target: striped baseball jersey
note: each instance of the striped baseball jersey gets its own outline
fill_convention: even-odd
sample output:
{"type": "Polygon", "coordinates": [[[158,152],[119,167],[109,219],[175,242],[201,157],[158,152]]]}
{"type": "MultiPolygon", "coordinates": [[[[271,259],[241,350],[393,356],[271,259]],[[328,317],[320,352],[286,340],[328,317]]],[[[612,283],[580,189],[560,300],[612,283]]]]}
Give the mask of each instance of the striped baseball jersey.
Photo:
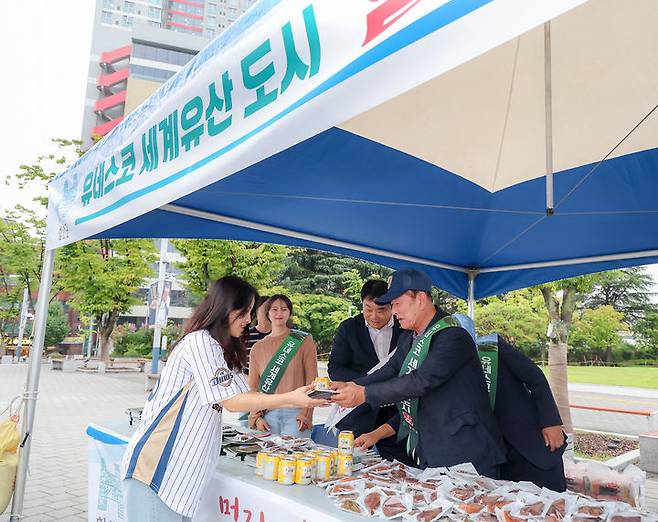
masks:
{"type": "Polygon", "coordinates": [[[221,447],[222,417],[221,402],[235,395],[250,391],[242,373],[230,370],[224,358],[222,348],[206,329],[190,333],[181,340],[171,354],[154,389],[148,397],[138,429],[131,439],[123,459],[122,477],[135,479],[145,484],[155,491],[164,503],[174,511],[186,517],[193,517],[205,486],[216,466],[221,447]]]}

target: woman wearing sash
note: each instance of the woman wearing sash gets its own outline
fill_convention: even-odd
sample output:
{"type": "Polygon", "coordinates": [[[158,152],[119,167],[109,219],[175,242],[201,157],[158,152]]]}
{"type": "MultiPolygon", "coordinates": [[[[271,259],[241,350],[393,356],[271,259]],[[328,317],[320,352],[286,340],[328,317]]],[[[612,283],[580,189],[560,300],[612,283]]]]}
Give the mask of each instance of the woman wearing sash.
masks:
{"type": "Polygon", "coordinates": [[[233,412],[265,408],[321,406],[324,402],[307,397],[312,387],[301,387],[284,394],[269,395],[250,391],[243,372],[247,359],[244,343],[246,331],[257,294],[252,286],[240,278],[229,276],[216,280],[201,304],[197,307],[186,325],[183,338],[174,347],[155,388],[148,397],[139,425],[129,444],[124,456],[122,474],[128,522],[176,522],[192,520],[206,485],[217,466],[221,442],[223,408],[233,412]]]}
{"type": "MultiPolygon", "coordinates": [[[[311,335],[290,328],[290,318],[292,314],[292,303],[287,296],[279,294],[270,297],[265,306],[273,329],[268,336],[254,344],[250,353],[249,374],[249,384],[252,390],[268,394],[286,393],[299,387],[312,384],[317,375],[317,354],[316,347],[311,335]]],[[[274,434],[298,437],[309,437],[312,426],[313,408],[284,408],[276,409],[268,408],[250,412],[249,424],[251,427],[274,434]]]]}

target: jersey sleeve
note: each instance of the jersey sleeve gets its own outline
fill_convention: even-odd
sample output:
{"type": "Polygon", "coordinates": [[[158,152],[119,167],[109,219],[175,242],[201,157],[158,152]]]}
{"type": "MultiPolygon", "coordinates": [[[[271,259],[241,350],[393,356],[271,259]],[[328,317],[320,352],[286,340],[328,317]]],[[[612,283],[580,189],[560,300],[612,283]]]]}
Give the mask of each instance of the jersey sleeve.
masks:
{"type": "Polygon", "coordinates": [[[188,342],[184,352],[184,357],[188,363],[201,398],[205,403],[210,404],[220,403],[238,394],[248,392],[250,388],[241,372],[233,371],[225,361],[222,347],[206,331],[190,333],[188,342]]]}

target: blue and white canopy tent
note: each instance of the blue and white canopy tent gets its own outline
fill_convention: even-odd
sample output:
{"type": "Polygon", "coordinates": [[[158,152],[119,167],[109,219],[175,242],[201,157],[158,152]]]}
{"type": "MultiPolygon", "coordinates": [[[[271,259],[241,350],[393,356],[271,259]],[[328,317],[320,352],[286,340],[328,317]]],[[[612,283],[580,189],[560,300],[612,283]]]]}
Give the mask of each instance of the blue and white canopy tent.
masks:
{"type": "MultiPolygon", "coordinates": [[[[305,246],[351,255],[393,267],[415,266],[429,272],[437,286],[469,300],[561,278],[602,270],[658,261],[658,31],[658,9],[654,0],[589,0],[261,0],[49,187],[48,238],[26,396],[26,431],[31,433],[54,249],[73,241],[95,237],[173,237],[235,239],[305,246]]],[[[28,436],[19,468],[14,512],[20,514],[30,440],[28,436]]]]}

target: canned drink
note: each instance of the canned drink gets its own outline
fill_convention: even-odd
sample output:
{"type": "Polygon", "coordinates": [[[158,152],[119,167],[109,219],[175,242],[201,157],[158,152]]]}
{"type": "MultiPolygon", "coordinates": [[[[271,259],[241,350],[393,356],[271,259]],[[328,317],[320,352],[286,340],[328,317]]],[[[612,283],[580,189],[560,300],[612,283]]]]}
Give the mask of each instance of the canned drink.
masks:
{"type": "Polygon", "coordinates": [[[294,458],[288,457],[280,460],[278,470],[278,483],[284,485],[291,485],[295,483],[296,467],[297,462],[294,458]]]}
{"type": "Polygon", "coordinates": [[[264,463],[265,456],[269,454],[269,452],[263,451],[259,451],[256,458],[256,475],[261,476],[263,475],[263,471],[264,463]]]}
{"type": "Polygon", "coordinates": [[[353,471],[353,455],[339,455],[338,460],[337,472],[338,476],[351,476],[353,471]]]}
{"type": "Polygon", "coordinates": [[[336,460],[332,452],[330,451],[326,451],[321,454],[321,456],[324,456],[328,458],[330,463],[330,473],[332,476],[335,472],[336,468],[336,460]]]}
{"type": "Polygon", "coordinates": [[[316,478],[316,457],[315,453],[309,452],[304,456],[311,462],[311,476],[312,480],[316,478]]]}
{"type": "Polygon", "coordinates": [[[318,377],[314,379],[313,384],[315,389],[318,390],[327,390],[330,388],[331,380],[327,377],[318,377]]]}
{"type": "Polygon", "coordinates": [[[274,454],[266,454],[263,459],[263,472],[262,476],[264,480],[276,481],[278,477],[278,472],[280,459],[278,455],[274,454]]]}
{"type": "Polygon", "coordinates": [[[354,435],[352,431],[340,431],[338,438],[338,449],[340,454],[345,455],[352,455],[354,447],[354,435]]]}
{"type": "Polygon", "coordinates": [[[337,470],[338,463],[339,451],[335,449],[331,451],[332,460],[333,468],[333,473],[335,474],[337,470]]]}
{"type": "Polygon", "coordinates": [[[316,457],[316,479],[326,480],[330,478],[332,473],[332,460],[330,455],[323,454],[316,457]]]}
{"type": "Polygon", "coordinates": [[[313,462],[310,458],[304,457],[298,459],[296,464],[295,483],[302,485],[307,485],[311,483],[312,478],[313,462]]]}

